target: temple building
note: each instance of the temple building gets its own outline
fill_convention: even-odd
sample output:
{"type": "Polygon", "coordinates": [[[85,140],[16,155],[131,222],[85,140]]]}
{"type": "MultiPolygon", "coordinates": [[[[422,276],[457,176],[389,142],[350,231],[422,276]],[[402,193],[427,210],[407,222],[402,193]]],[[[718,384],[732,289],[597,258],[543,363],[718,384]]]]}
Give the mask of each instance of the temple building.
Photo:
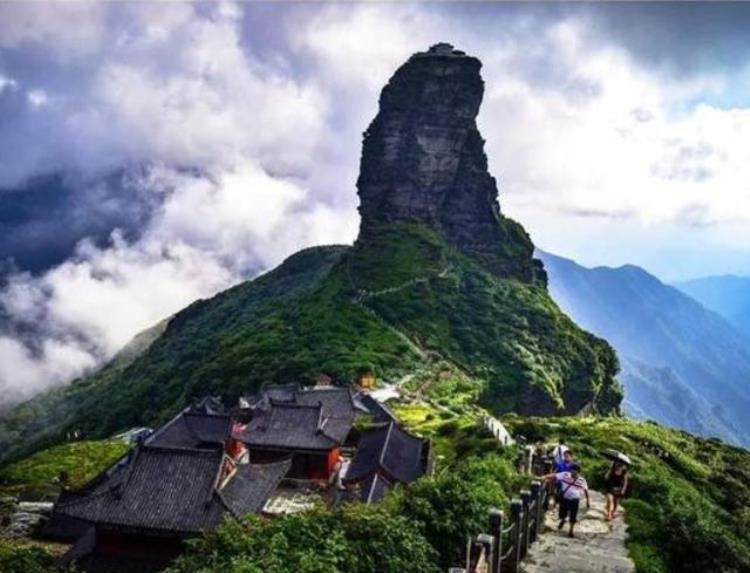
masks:
{"type": "Polygon", "coordinates": [[[63,566],[74,564],[77,570],[90,573],[150,573],[163,570],[184,550],[184,539],[214,530],[226,516],[241,518],[256,512],[267,517],[306,510],[321,502],[332,507],[348,499],[374,503],[399,484],[412,482],[430,470],[430,442],[411,435],[399,427],[389,409],[370,396],[323,382],[309,390],[293,385],[267,387],[256,396],[241,398],[239,407],[227,412],[218,400],[210,398],[194,403],[149,435],[139,437],[134,448],[85,487],[75,491],[62,491],[46,529],[47,537],[76,542],[60,561],[63,566]],[[358,416],[380,425],[364,432],[351,430],[358,416]]]}
{"type": "Polygon", "coordinates": [[[283,386],[268,388],[252,401],[245,399],[253,413],[248,424],[235,432],[234,437],[245,444],[249,452],[250,461],[254,463],[272,461],[292,456],[292,465],[288,477],[294,479],[329,480],[340,465],[341,449],[349,436],[357,411],[352,392],[348,388],[326,387],[303,390],[297,387],[283,386]]]}
{"type": "Polygon", "coordinates": [[[212,531],[227,514],[240,518],[259,511],[286,474],[291,464],[291,460],[259,465],[251,464],[235,465],[221,449],[168,448],[141,444],[119,462],[105,478],[88,489],[61,499],[55,509],[55,513],[91,524],[86,532],[66,555],[61,564],[75,563],[79,569],[87,572],[138,571],[157,571],[164,567],[182,551],[182,540],[193,535],[212,531]]]}
{"type": "Polygon", "coordinates": [[[412,482],[431,471],[431,445],[429,441],[412,435],[399,427],[395,422],[391,421],[364,434],[360,440],[354,457],[343,479],[344,483],[349,486],[356,485],[359,489],[361,502],[370,503],[379,501],[384,495],[398,484],[412,482]]]}

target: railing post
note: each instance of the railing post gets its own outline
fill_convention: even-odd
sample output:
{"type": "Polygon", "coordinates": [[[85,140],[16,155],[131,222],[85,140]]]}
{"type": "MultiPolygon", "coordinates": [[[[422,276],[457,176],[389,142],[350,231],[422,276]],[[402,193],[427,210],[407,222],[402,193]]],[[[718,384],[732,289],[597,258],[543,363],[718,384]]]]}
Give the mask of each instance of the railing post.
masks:
{"type": "Polygon", "coordinates": [[[521,546],[521,541],[523,514],[522,502],[517,499],[510,502],[510,510],[511,520],[514,526],[512,536],[512,540],[513,548],[509,557],[508,570],[511,573],[516,573],[519,569],[521,546]]]}
{"type": "MultiPolygon", "coordinates": [[[[554,486],[552,482],[545,482],[544,485],[545,494],[544,505],[544,509],[545,511],[549,509],[549,502],[550,498],[549,494],[554,486]]],[[[543,474],[547,475],[552,473],[553,467],[552,461],[546,458],[544,462],[544,467],[543,474]]]]}
{"type": "Polygon", "coordinates": [[[531,483],[531,494],[533,502],[533,509],[534,513],[533,517],[534,523],[534,527],[531,533],[531,543],[535,542],[540,531],[540,517],[542,514],[541,484],[540,481],[536,480],[531,483]]]}
{"type": "Polygon", "coordinates": [[[497,509],[491,509],[489,515],[489,531],[493,538],[494,549],[490,566],[490,573],[500,573],[500,562],[503,550],[502,545],[503,511],[497,509]]]}
{"type": "Polygon", "coordinates": [[[535,486],[537,487],[539,492],[538,496],[537,519],[537,529],[535,537],[537,537],[543,533],[544,529],[546,506],[546,493],[545,482],[537,481],[532,484],[532,492],[535,486]]]}
{"type": "MultiPolygon", "coordinates": [[[[491,567],[491,563],[493,562],[494,548],[494,541],[492,536],[488,534],[481,534],[477,536],[477,543],[484,549],[485,561],[488,567],[491,567]]],[[[481,557],[481,551],[480,554],[481,557]]]]}
{"type": "Polygon", "coordinates": [[[527,449],[527,462],[528,464],[527,469],[527,473],[530,475],[534,474],[533,473],[533,469],[534,451],[531,447],[527,445],[526,447],[527,449]]]}
{"type": "Polygon", "coordinates": [[[521,553],[520,557],[523,558],[526,556],[528,549],[528,536],[529,514],[530,499],[531,495],[528,490],[522,490],[520,494],[523,512],[522,521],[521,544],[521,553]]]}

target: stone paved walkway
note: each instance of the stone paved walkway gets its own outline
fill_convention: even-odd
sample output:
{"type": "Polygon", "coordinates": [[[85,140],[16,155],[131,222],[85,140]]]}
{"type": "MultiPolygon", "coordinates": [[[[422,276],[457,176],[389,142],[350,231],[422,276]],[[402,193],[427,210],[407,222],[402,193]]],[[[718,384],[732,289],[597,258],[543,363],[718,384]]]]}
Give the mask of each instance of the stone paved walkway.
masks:
{"type": "Polygon", "coordinates": [[[522,573],[632,573],[636,570],[634,564],[627,554],[625,543],[627,536],[627,527],[624,522],[622,507],[618,512],[616,519],[609,523],[604,520],[605,496],[599,492],[591,491],[591,509],[587,511],[583,499],[575,532],[576,538],[567,538],[568,524],[559,532],[556,510],[547,513],[545,532],[532,547],[521,568],[522,573]]]}

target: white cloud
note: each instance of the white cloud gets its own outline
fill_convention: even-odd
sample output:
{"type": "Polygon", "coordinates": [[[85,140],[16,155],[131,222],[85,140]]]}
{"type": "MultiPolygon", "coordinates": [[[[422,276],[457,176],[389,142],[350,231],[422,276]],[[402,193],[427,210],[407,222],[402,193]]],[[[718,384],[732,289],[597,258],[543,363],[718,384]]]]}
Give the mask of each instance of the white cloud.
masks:
{"type": "MultiPolygon", "coordinates": [[[[311,194],[304,175],[312,169],[325,129],[327,101],[318,88],[283,76],[244,55],[240,45],[237,8],[229,5],[207,7],[209,13],[199,15],[196,6],[180,4],[146,10],[139,6],[117,5],[110,9],[129,15],[107,32],[114,43],[96,54],[96,62],[78,94],[39,88],[25,93],[30,104],[45,108],[45,122],[36,127],[49,135],[36,140],[34,163],[23,165],[30,174],[45,166],[72,168],[90,173],[134,165],[128,185],[155,196],[158,207],[135,241],[114,231],[110,245],[102,247],[84,240],[71,259],[39,276],[16,274],[0,294],[0,303],[7,314],[10,331],[26,334],[3,336],[0,388],[16,388],[15,401],[39,389],[67,381],[112,357],[132,336],[201,297],[207,297],[249,275],[277,264],[296,249],[324,242],[352,241],[357,228],[354,209],[333,207],[311,194]]],[[[63,45],[70,37],[54,37],[43,16],[35,12],[26,20],[41,29],[6,39],[6,46],[35,42],[48,47],[63,45]]],[[[87,63],[88,51],[71,55],[87,63]]],[[[8,177],[19,175],[17,163],[8,177]]]]}
{"type": "Polygon", "coordinates": [[[30,104],[34,107],[40,107],[46,105],[48,102],[48,97],[45,91],[37,89],[38,90],[32,90],[27,93],[27,97],[30,104]]]}
{"type": "Polygon", "coordinates": [[[295,19],[294,23],[297,33],[290,35],[290,42],[298,51],[309,54],[321,64],[320,71],[327,80],[335,81],[346,87],[365,87],[377,93],[397,68],[411,54],[439,41],[445,29],[444,23],[415,5],[390,5],[364,4],[354,8],[344,5],[332,5],[316,12],[314,18],[295,19]]]}
{"type": "Polygon", "coordinates": [[[3,91],[13,89],[17,87],[17,82],[13,78],[7,77],[1,74],[0,75],[0,95],[3,91]]]}
{"type": "MultiPolygon", "coordinates": [[[[146,9],[143,5],[114,4],[107,9],[110,43],[77,55],[75,62],[56,64],[56,71],[69,79],[27,92],[29,102],[37,107],[54,98],[56,106],[39,122],[27,121],[28,138],[20,138],[15,125],[8,126],[8,133],[0,133],[2,139],[14,139],[16,145],[5,145],[7,161],[0,163],[0,184],[13,185],[31,174],[59,169],[74,169],[97,172],[141,162],[161,162],[179,165],[211,166],[241,154],[255,157],[265,168],[278,172],[297,172],[308,167],[324,132],[327,102],[317,88],[280,75],[257,60],[250,60],[242,50],[237,10],[221,5],[201,9],[196,5],[174,3],[146,9]]],[[[25,19],[15,14],[24,9],[6,11],[27,23],[28,30],[22,36],[24,41],[38,44],[46,50],[65,47],[69,38],[52,37],[49,20],[54,16],[33,10],[25,19]]],[[[5,45],[20,43],[8,38],[5,45]]]]}
{"type": "Polygon", "coordinates": [[[351,211],[338,211],[313,200],[305,189],[292,182],[271,177],[254,161],[242,161],[229,168],[202,174],[191,174],[164,167],[150,169],[139,182],[168,196],[137,242],[128,242],[114,232],[111,245],[103,249],[83,241],[74,258],[38,277],[15,275],[0,296],[0,302],[15,325],[35,325],[40,331],[43,350],[35,355],[18,341],[6,340],[7,382],[26,390],[63,382],[110,358],[137,333],[199,298],[208,297],[242,279],[249,273],[274,266],[293,251],[306,246],[353,240],[357,222],[351,211]]]}
{"type": "Polygon", "coordinates": [[[105,31],[105,5],[89,2],[57,2],[53,3],[33,2],[25,2],[0,5],[0,47],[9,48],[21,48],[32,45],[45,45],[56,58],[65,59],[92,52],[100,47],[105,31]]]}
{"type": "Polygon", "coordinates": [[[46,342],[39,353],[35,355],[25,346],[16,339],[0,335],[0,362],[3,366],[0,370],[0,393],[4,398],[2,406],[30,398],[36,393],[53,385],[64,383],[94,365],[95,361],[89,353],[80,351],[77,347],[51,340],[46,342]]]}
{"type": "Polygon", "coordinates": [[[528,38],[510,42],[497,49],[487,46],[483,72],[487,90],[479,121],[487,146],[491,169],[498,177],[503,209],[522,222],[542,246],[593,263],[621,264],[627,262],[653,265],[654,270],[671,276],[673,256],[653,257],[653,249],[674,250],[685,243],[685,229],[715,224],[716,230],[692,235],[719,248],[719,235],[726,236],[731,225],[734,246],[747,245],[750,204],[750,108],[725,109],[710,103],[726,86],[725,78],[709,76],[680,79],[642,68],[623,50],[614,46],[591,46],[582,21],[566,20],[537,32],[535,42],[539,53],[525,51],[528,38]],[[544,82],[528,71],[551,65],[544,82]],[[601,240],[607,245],[598,250],[592,243],[601,240]]]}

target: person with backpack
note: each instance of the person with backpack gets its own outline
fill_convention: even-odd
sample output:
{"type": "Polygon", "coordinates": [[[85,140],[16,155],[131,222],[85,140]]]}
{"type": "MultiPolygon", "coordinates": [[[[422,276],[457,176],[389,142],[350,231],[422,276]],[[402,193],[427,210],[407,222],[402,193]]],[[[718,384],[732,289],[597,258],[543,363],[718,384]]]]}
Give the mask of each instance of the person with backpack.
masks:
{"type": "MultiPolygon", "coordinates": [[[[553,473],[558,474],[558,473],[569,472],[575,462],[573,452],[566,448],[560,461],[555,461],[553,465],[553,473]]],[[[555,504],[559,506],[561,502],[561,497],[562,487],[561,483],[558,479],[554,484],[555,490],[555,494],[554,498],[555,504]]]]}
{"type": "Polygon", "coordinates": [[[590,509],[590,500],[587,482],[584,477],[580,474],[580,467],[578,463],[573,463],[568,471],[552,473],[541,477],[546,481],[557,480],[560,484],[561,490],[560,494],[559,515],[560,522],[557,529],[562,529],[567,519],[570,525],[568,536],[574,538],[574,529],[577,519],[581,499],[585,496],[587,503],[587,509],[590,509]]]}
{"type": "Polygon", "coordinates": [[[553,449],[552,454],[553,460],[555,464],[563,462],[565,453],[569,448],[565,444],[564,438],[560,437],[557,446],[553,449]]]}

